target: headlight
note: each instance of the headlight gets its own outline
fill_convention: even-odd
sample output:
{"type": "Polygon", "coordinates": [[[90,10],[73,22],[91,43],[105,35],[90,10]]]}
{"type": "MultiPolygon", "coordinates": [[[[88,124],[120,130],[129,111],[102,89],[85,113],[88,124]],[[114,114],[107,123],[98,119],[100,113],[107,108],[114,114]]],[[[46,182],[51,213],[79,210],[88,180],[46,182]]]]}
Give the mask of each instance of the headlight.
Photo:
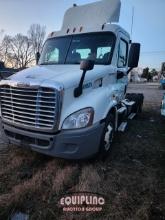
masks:
{"type": "Polygon", "coordinates": [[[93,121],[94,112],[93,108],[89,107],[90,108],[85,108],[78,111],[72,114],[65,119],[62,126],[62,129],[75,129],[87,127],[91,125],[93,121]]]}

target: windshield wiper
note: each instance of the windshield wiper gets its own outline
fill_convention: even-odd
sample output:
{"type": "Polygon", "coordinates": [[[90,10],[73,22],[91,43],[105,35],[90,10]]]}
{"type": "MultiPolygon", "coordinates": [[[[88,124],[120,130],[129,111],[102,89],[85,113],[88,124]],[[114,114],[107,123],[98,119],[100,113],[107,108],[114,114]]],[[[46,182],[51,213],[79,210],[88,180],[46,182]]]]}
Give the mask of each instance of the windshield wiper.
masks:
{"type": "Polygon", "coordinates": [[[39,63],[39,65],[50,65],[57,64],[59,63],[53,62],[42,62],[44,63],[39,63]]]}
{"type": "Polygon", "coordinates": [[[73,64],[71,65],[76,64],[80,64],[80,62],[68,62],[64,64],[73,64]]]}
{"type": "Polygon", "coordinates": [[[44,63],[39,63],[39,65],[49,65],[49,62],[42,62],[44,63]]]}

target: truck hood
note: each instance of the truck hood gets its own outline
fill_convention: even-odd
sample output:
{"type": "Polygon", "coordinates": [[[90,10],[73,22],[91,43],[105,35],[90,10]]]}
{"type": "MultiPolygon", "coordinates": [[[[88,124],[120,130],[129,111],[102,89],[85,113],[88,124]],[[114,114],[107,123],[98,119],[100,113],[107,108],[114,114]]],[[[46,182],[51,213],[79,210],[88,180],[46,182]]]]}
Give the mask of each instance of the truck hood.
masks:
{"type": "MultiPolygon", "coordinates": [[[[64,88],[69,88],[78,85],[82,72],[79,65],[48,65],[46,66],[37,66],[23,70],[9,77],[8,80],[11,80],[17,82],[29,83],[35,85],[33,84],[39,85],[51,82],[51,83],[55,82],[60,83],[62,84],[64,88]]],[[[85,79],[85,81],[88,81],[98,77],[96,75],[100,76],[100,73],[107,72],[106,69],[110,69],[109,66],[97,65],[95,65],[94,69],[91,71],[87,72],[85,79]]],[[[113,70],[112,72],[114,72],[114,67],[113,70]]]]}

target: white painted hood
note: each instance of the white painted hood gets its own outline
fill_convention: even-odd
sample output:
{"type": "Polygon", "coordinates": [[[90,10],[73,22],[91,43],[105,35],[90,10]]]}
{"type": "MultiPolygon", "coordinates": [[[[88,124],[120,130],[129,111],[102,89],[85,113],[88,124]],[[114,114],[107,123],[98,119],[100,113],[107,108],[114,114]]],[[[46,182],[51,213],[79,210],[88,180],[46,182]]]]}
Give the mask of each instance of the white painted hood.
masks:
{"type": "MultiPolygon", "coordinates": [[[[80,70],[80,65],[49,65],[45,66],[36,66],[19,72],[9,77],[8,79],[14,82],[29,83],[35,85],[40,85],[51,82],[51,84],[55,83],[59,83],[63,85],[65,89],[68,88],[78,85],[80,79],[82,74],[82,70],[80,70]]],[[[94,69],[93,70],[86,73],[85,81],[87,81],[91,80],[100,76],[105,72],[106,74],[107,67],[110,71],[110,66],[99,65],[95,65],[94,69]]],[[[113,73],[113,69],[112,67],[112,71],[113,73]]]]}

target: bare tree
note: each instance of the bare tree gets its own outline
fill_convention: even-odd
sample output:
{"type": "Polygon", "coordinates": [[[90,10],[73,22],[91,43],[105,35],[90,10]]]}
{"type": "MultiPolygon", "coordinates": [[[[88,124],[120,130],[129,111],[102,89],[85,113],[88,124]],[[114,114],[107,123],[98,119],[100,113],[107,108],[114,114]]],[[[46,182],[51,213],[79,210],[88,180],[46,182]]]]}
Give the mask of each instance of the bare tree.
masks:
{"type": "Polygon", "coordinates": [[[32,25],[31,25],[27,36],[21,34],[17,34],[17,35],[13,37],[8,35],[6,35],[2,38],[3,34],[4,36],[4,32],[3,30],[1,31],[0,29],[0,60],[4,62],[8,66],[10,66],[16,68],[24,68],[29,66],[35,64],[35,55],[37,52],[41,52],[42,47],[46,32],[46,27],[38,24],[34,24],[32,25]]]}
{"type": "Polygon", "coordinates": [[[44,39],[46,34],[46,26],[42,26],[38,24],[32,24],[30,27],[29,31],[28,32],[28,36],[31,41],[34,55],[38,52],[41,52],[43,44],[44,39]]]}
{"type": "Polygon", "coordinates": [[[5,35],[1,43],[0,48],[0,60],[4,62],[4,63],[8,63],[8,59],[9,51],[10,47],[9,49],[11,38],[9,35],[5,35]]]}
{"type": "Polygon", "coordinates": [[[14,37],[8,37],[8,47],[7,56],[8,60],[9,60],[13,63],[15,68],[24,68],[28,66],[34,59],[33,51],[32,48],[32,44],[28,37],[21,34],[18,34],[14,37]]]}
{"type": "Polygon", "coordinates": [[[0,31],[0,60],[2,60],[3,54],[2,40],[4,32],[4,30],[2,28],[0,31]]]}

